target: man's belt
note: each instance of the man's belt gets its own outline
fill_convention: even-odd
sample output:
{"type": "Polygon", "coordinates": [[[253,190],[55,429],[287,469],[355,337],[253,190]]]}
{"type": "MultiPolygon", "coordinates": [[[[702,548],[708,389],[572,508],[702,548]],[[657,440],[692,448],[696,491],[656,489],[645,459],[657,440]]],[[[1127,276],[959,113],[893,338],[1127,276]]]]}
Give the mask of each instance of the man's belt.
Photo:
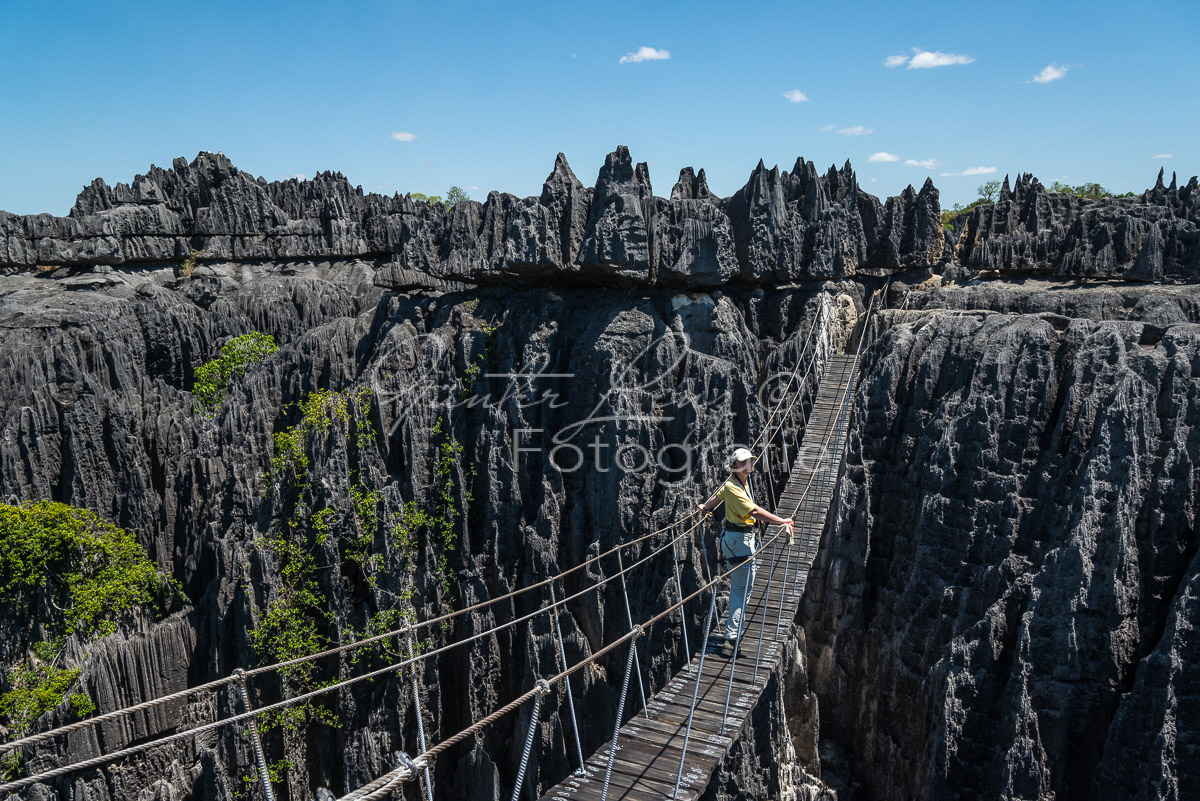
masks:
{"type": "Polygon", "coordinates": [[[743,533],[754,529],[756,525],[740,525],[725,521],[724,528],[728,530],[738,531],[743,533]]]}

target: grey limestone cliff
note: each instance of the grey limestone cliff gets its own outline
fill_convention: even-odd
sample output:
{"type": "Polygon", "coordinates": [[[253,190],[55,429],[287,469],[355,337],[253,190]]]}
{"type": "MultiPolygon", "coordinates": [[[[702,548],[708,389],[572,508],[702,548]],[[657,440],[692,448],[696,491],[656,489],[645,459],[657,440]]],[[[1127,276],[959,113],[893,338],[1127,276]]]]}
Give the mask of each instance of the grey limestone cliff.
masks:
{"type": "Polygon", "coordinates": [[[1065,276],[1097,278],[1120,278],[1154,281],[1167,277],[1194,280],[1200,273],[1200,192],[1196,177],[1180,188],[1173,174],[1170,186],[1164,186],[1161,170],[1155,186],[1134,198],[1083,199],[1067,193],[1051,193],[1031,174],[1021,174],[1012,189],[1006,176],[998,202],[977,207],[964,220],[954,248],[954,259],[970,269],[1022,273],[1037,272],[1065,276]]]}
{"type": "Polygon", "coordinates": [[[177,158],[170,169],[155,168],[113,188],[98,178],[81,192],[69,216],[0,214],[0,269],[49,269],[65,266],[178,263],[190,258],[202,261],[374,260],[384,286],[405,287],[410,273],[482,284],[507,284],[551,278],[559,282],[628,286],[719,286],[732,281],[762,283],[851,275],[862,269],[929,266],[939,262],[944,248],[937,191],[931,183],[883,202],[859,189],[850,164],[822,175],[801,158],[790,174],[758,164],[746,186],[726,201],[711,194],[703,174],[685,167],[669,198],[654,196],[646,164],[634,164],[627,148],[620,147],[608,156],[592,189],[583,186],[560,153],[539,197],[523,198],[492,191],[484,202],[465,201],[453,207],[361,192],[338,173],[320,173],[314,179],[268,182],[239,171],[222,154],[202,153],[192,162],[177,158]]]}
{"type": "MultiPolygon", "coordinates": [[[[1157,186],[1140,197],[1091,202],[1048,193],[1030,176],[944,231],[933,183],[882,201],[862,191],[849,165],[822,174],[801,158],[789,173],[759,165],[732,198],[714,197],[702,170],[683,169],[668,198],[653,195],[648,169],[619,147],[587,188],[560,155],[538,198],[496,194],[450,207],[364,193],[333,172],[305,181],[264,182],[209,153],[115,186],[93,182],[66,217],[0,215],[0,501],[50,499],[89,509],[132,532],[160,570],[180,581],[182,599],[158,615],[128,615],[108,638],[66,641],[65,656],[102,712],[273,660],[261,633],[289,587],[289,547],[301,549],[317,601],[300,610],[318,644],[350,641],[408,614],[423,620],[527,585],[692,511],[701,489],[718,483],[729,446],[751,442],[764,424],[763,388],[795,364],[822,290],[836,294],[848,329],[887,275],[897,276],[863,367],[842,486],[780,672],[708,798],[1197,798],[1197,463],[1200,458],[1196,184],[1157,186]],[[195,372],[234,337],[254,331],[272,335],[280,348],[233,383],[218,409],[198,406],[195,372]],[[447,524],[408,526],[419,507],[447,524]]],[[[415,750],[414,679],[431,741],[451,734],[556,671],[557,653],[546,618],[537,617],[431,659],[419,672],[334,689],[296,730],[274,727],[265,736],[281,798],[309,799],[317,785],[347,791],[391,768],[394,750],[415,750]]],[[[26,799],[230,799],[255,796],[250,743],[240,730],[224,730],[23,791],[26,799]]],[[[26,750],[22,770],[35,771],[135,743],[242,709],[224,689],[26,750]]],[[[438,798],[508,798],[529,716],[527,707],[441,756],[433,777],[438,798]]],[[[571,603],[562,619],[569,663],[599,649],[629,628],[616,583],[571,603]]],[[[266,676],[250,683],[255,704],[388,665],[402,642],[320,661],[311,675],[266,676]]],[[[620,653],[579,674],[575,688],[587,754],[611,733],[622,661],[620,653]]],[[[561,690],[546,702],[525,796],[556,784],[575,764],[561,690]]],[[[418,647],[433,648],[542,609],[549,597],[532,592],[419,634],[418,647]]],[[[9,599],[0,623],[0,663],[15,666],[46,633],[53,608],[16,609],[9,599]]],[[[659,687],[685,658],[678,625],[656,627],[642,645],[648,682],[659,687]]],[[[633,616],[642,619],[678,595],[670,565],[657,563],[629,587],[633,616]]],[[[617,568],[603,561],[556,589],[573,593],[617,568]]],[[[36,721],[38,729],[73,719],[65,701],[36,721]]],[[[700,586],[703,564],[682,565],[683,591],[700,586]]],[[[689,609],[685,622],[697,643],[702,609],[689,609]]]]}
{"type": "Polygon", "coordinates": [[[1200,499],[1200,330],[1195,287],[1148,292],[1161,297],[1138,310],[1139,291],[1010,285],[944,289],[912,297],[907,311],[886,313],[856,400],[858,423],[852,435],[836,522],[826,534],[799,618],[807,636],[808,679],[819,700],[822,774],[849,798],[1139,798],[1195,798],[1200,788],[1194,761],[1179,757],[1200,746],[1196,659],[1197,503],[1200,499]]]}

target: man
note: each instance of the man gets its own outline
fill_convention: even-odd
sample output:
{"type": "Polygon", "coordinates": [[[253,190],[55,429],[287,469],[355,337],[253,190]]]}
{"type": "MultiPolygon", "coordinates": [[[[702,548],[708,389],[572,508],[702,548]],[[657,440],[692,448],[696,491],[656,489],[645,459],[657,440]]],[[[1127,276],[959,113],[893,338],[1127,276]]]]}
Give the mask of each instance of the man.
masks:
{"type": "Polygon", "coordinates": [[[724,641],[712,645],[712,652],[727,657],[734,656],[743,626],[743,616],[750,589],[753,585],[756,568],[755,562],[750,558],[756,550],[755,535],[756,521],[793,527],[792,518],[782,518],[758,506],[754,501],[749,483],[749,477],[756,459],[747,448],[737,448],[730,457],[728,465],[732,475],[711,499],[699,505],[701,512],[707,514],[721,502],[725,502],[725,522],[720,544],[722,559],[726,564],[726,570],[735,565],[741,565],[730,574],[730,594],[728,608],[723,625],[724,641]]]}

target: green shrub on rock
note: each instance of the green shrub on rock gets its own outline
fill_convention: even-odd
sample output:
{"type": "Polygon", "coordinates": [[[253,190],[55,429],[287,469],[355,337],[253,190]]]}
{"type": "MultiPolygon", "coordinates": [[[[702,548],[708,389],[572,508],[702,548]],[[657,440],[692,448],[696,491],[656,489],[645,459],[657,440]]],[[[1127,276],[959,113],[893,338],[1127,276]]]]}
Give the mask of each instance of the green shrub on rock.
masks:
{"type": "MultiPolygon", "coordinates": [[[[27,732],[35,720],[47,711],[55,707],[66,697],[67,691],[80,673],[80,668],[62,669],[46,664],[32,666],[20,664],[9,671],[6,677],[11,689],[0,697],[0,713],[16,731],[27,732]]],[[[94,704],[82,693],[75,694],[84,698],[94,711],[94,704]]]]}
{"type": "Polygon", "coordinates": [[[252,332],[234,338],[223,345],[217,357],[197,368],[194,376],[193,393],[204,409],[213,410],[221,405],[230,382],[241,378],[250,367],[277,352],[279,348],[271,335],[252,332]]]}
{"type": "Polygon", "coordinates": [[[44,500],[16,505],[0,504],[0,597],[11,607],[28,605],[38,593],[49,589],[51,604],[62,611],[67,631],[86,637],[96,633],[102,636],[115,632],[120,615],[138,606],[162,605],[159,600],[172,589],[170,580],[162,577],[132,534],[108,522],[88,510],[44,500]]]}

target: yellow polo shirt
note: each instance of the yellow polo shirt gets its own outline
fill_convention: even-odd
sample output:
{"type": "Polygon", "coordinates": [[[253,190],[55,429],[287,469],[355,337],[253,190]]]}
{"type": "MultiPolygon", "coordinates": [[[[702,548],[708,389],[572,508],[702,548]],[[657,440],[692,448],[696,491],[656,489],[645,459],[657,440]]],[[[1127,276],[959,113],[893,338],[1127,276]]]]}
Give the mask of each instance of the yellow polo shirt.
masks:
{"type": "Polygon", "coordinates": [[[726,520],[736,525],[754,525],[756,521],[749,513],[757,506],[746,487],[734,476],[730,477],[718,492],[718,496],[724,501],[726,520]]]}

